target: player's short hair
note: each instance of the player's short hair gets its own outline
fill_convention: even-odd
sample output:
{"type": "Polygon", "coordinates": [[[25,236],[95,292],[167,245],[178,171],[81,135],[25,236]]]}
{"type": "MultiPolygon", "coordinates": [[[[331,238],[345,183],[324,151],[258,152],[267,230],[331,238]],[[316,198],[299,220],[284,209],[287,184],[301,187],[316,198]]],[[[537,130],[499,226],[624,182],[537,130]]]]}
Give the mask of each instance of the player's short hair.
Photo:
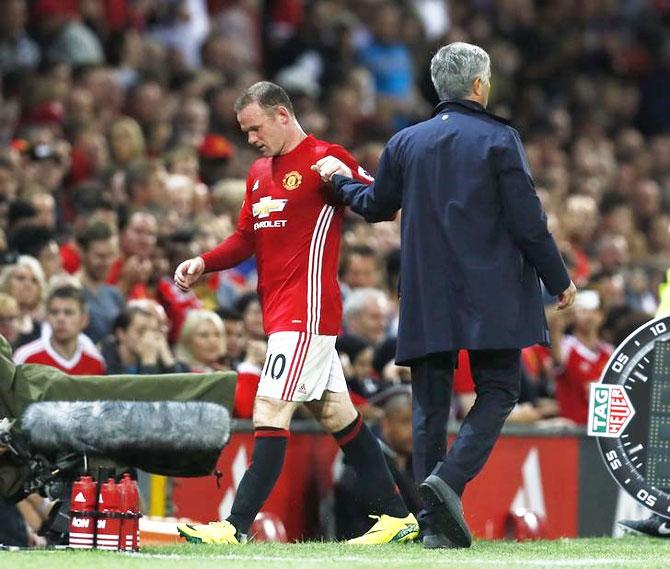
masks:
{"type": "Polygon", "coordinates": [[[452,99],[463,99],[471,93],[473,81],[477,78],[488,85],[491,73],[489,55],[481,48],[472,44],[461,42],[454,42],[440,48],[431,61],[431,76],[433,84],[441,100],[452,99]]]}
{"type": "Polygon", "coordinates": [[[46,305],[49,306],[52,301],[57,298],[62,299],[71,299],[76,301],[82,311],[87,311],[87,301],[83,289],[72,285],[66,285],[64,286],[60,286],[55,288],[50,291],[47,298],[46,305]]]}
{"type": "Polygon", "coordinates": [[[252,103],[257,103],[263,110],[270,110],[280,106],[287,108],[291,115],[295,114],[291,100],[283,88],[276,84],[268,81],[261,81],[252,85],[243,92],[234,103],[234,113],[238,113],[252,103]]]}

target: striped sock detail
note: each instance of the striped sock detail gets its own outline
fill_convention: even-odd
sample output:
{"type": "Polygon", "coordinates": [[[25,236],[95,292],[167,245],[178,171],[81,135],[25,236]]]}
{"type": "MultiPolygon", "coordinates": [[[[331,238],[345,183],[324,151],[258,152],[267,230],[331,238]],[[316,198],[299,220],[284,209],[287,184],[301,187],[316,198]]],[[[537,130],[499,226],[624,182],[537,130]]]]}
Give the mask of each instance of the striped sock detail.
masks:
{"type": "Polygon", "coordinates": [[[332,434],[341,448],[346,445],[354,439],[360,433],[363,423],[361,414],[359,412],[355,420],[341,430],[332,434]]]}
{"type": "Polygon", "coordinates": [[[290,434],[288,430],[286,429],[274,427],[256,427],[254,431],[254,438],[274,438],[281,437],[288,438],[290,434]]]}

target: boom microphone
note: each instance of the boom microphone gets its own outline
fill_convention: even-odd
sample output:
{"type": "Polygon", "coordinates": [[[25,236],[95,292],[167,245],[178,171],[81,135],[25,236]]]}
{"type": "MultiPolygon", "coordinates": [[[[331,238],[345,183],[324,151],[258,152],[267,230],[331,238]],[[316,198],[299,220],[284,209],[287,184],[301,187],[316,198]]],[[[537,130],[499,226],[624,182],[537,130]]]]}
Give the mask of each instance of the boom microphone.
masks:
{"type": "MultiPolygon", "coordinates": [[[[230,434],[230,415],[225,407],[211,402],[196,402],[76,401],[34,402],[26,410],[22,418],[21,427],[31,448],[50,456],[65,452],[71,452],[108,457],[120,462],[153,472],[170,474],[176,469],[171,467],[189,456],[212,455],[215,463],[219,453],[228,441],[230,434]],[[157,468],[146,467],[147,463],[157,465],[157,468]]],[[[211,473],[205,468],[197,468],[198,472],[179,474],[193,476],[211,473]]]]}

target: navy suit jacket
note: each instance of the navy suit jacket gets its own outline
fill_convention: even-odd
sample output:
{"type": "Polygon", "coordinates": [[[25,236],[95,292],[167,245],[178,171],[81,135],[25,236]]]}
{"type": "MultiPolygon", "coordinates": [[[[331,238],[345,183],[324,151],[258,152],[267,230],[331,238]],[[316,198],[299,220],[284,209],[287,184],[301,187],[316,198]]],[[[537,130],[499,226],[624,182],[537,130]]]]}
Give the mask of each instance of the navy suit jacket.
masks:
{"type": "Polygon", "coordinates": [[[439,103],[432,118],[398,132],[389,141],[381,157],[374,182],[368,186],[337,174],[333,179],[339,198],[370,222],[386,221],[402,208],[401,230],[400,315],[396,362],[406,364],[430,354],[461,349],[514,349],[538,343],[547,344],[549,340],[538,276],[552,295],[558,295],[569,286],[570,278],[554,240],[547,228],[546,216],[541,207],[518,132],[502,119],[490,114],[479,104],[464,100],[452,100],[439,103]]]}

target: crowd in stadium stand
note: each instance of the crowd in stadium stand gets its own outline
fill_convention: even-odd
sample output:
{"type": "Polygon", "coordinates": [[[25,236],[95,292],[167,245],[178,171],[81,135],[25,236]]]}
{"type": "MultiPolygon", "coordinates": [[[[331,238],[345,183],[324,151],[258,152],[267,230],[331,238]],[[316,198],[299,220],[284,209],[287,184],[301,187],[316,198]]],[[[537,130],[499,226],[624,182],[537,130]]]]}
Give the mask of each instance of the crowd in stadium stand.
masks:
{"type": "MultiPolygon", "coordinates": [[[[555,347],[525,349],[523,398],[509,420],[528,423],[558,417],[581,424],[586,420],[587,383],[596,379],[613,346],[655,313],[670,254],[670,5],[660,0],[542,0],[474,0],[470,2],[431,0],[277,0],[265,2],[222,0],[6,0],[0,20],[0,250],[0,331],[13,343],[21,360],[47,362],[73,373],[154,373],[158,371],[235,369],[240,373],[235,413],[248,418],[266,348],[253,259],[220,274],[209,274],[189,295],[179,291],[171,278],[179,261],[212,248],[233,231],[245,188],[245,175],[256,155],[237,125],[232,103],[247,86],[261,79],[275,80],[289,92],[304,130],[348,148],[372,174],[386,139],[399,129],[428,116],[436,99],[428,73],[428,60],[440,44],[461,40],[478,44],[491,54],[493,65],[491,111],[510,118],[522,134],[537,190],[576,284],[591,291],[567,314],[546,308],[555,347]],[[79,299],[87,301],[88,318],[78,313],[79,299]]],[[[344,300],[343,330],[337,344],[354,400],[366,419],[377,424],[385,415],[376,398],[388,387],[409,382],[409,370],[393,365],[394,335],[397,325],[400,220],[370,225],[347,213],[340,275],[344,300]]],[[[460,354],[455,386],[457,414],[466,413],[474,397],[466,353],[460,354]]]]}

